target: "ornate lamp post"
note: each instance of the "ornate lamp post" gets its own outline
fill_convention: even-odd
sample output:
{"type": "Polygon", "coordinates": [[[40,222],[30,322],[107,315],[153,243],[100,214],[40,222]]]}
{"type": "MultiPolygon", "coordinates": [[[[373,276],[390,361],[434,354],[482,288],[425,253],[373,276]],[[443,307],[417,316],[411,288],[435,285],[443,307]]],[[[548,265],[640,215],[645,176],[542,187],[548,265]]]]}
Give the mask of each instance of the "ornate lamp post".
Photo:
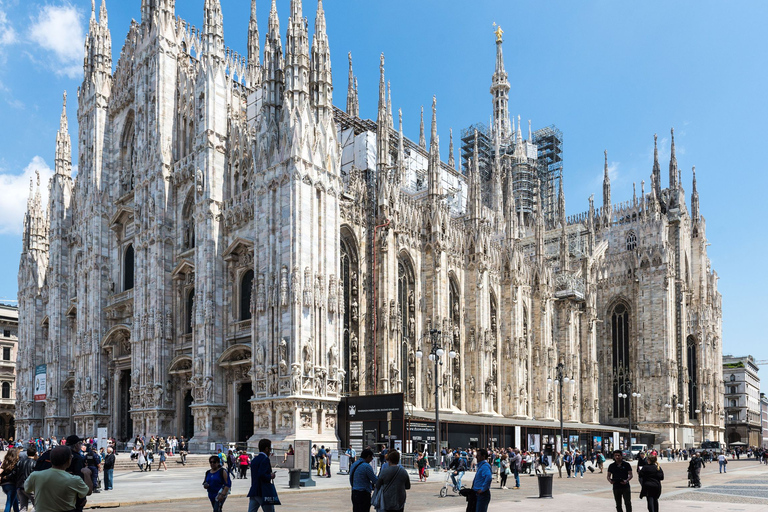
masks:
{"type": "Polygon", "coordinates": [[[683,409],[684,405],[678,401],[678,397],[676,394],[672,396],[672,403],[665,403],[664,407],[672,410],[673,418],[673,450],[677,449],[676,448],[676,439],[677,417],[678,411],[683,409]]]}
{"type": "MultiPolygon", "coordinates": [[[[443,358],[447,352],[439,345],[442,335],[442,331],[433,329],[429,333],[432,339],[431,350],[428,357],[434,364],[435,392],[434,390],[435,408],[436,449],[435,460],[435,471],[439,471],[440,465],[440,436],[439,413],[439,389],[441,386],[438,373],[439,367],[443,365],[443,358]]],[[[456,357],[456,352],[452,349],[448,351],[448,356],[452,359],[456,357]]],[[[420,347],[416,352],[416,358],[423,358],[423,352],[420,347]]]]}
{"type": "MultiPolygon", "coordinates": [[[[560,451],[563,452],[565,444],[563,418],[563,384],[570,382],[572,385],[575,384],[575,380],[563,375],[564,365],[561,361],[555,368],[556,373],[554,383],[559,386],[559,409],[560,431],[561,442],[560,451]]],[[[547,379],[548,384],[551,384],[553,380],[550,376],[547,379]]]]}
{"type": "Polygon", "coordinates": [[[639,398],[643,395],[640,394],[642,393],[632,392],[632,382],[629,380],[624,380],[623,390],[627,392],[620,392],[618,395],[619,398],[624,399],[629,398],[628,425],[629,423],[629,449],[631,453],[632,439],[632,412],[633,406],[631,398],[639,398]]]}

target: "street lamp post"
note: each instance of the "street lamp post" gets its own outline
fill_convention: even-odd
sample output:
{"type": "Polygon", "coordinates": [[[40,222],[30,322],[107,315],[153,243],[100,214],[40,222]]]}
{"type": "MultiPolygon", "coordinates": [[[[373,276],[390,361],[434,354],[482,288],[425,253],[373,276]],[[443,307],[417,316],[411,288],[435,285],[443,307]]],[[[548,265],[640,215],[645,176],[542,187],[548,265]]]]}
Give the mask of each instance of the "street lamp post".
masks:
{"type": "MultiPolygon", "coordinates": [[[[564,363],[560,362],[555,368],[556,372],[554,383],[559,385],[559,409],[560,431],[561,442],[560,449],[561,453],[564,452],[565,440],[564,435],[563,412],[563,384],[569,382],[573,385],[575,383],[574,379],[563,375],[564,363]]],[[[548,384],[552,384],[552,379],[550,376],[547,380],[548,384]]]]}
{"type": "MultiPolygon", "coordinates": [[[[442,359],[445,354],[445,350],[438,344],[442,336],[442,331],[433,329],[429,333],[432,338],[432,346],[428,357],[435,365],[434,369],[435,389],[434,393],[435,405],[435,419],[436,441],[435,466],[435,471],[439,471],[440,465],[440,441],[439,408],[439,388],[441,387],[438,373],[439,367],[443,365],[442,359]]],[[[448,356],[452,359],[456,357],[456,352],[452,349],[448,352],[448,356]]],[[[416,357],[420,358],[424,355],[420,347],[416,352],[416,357]]]]}
{"type": "Polygon", "coordinates": [[[632,446],[632,402],[631,398],[640,398],[642,393],[632,392],[632,382],[629,380],[625,380],[623,387],[626,393],[619,392],[618,397],[624,399],[629,398],[628,424],[629,426],[629,449],[631,454],[632,446]]]}
{"type": "Polygon", "coordinates": [[[673,450],[676,450],[676,435],[677,419],[677,415],[678,411],[683,409],[684,405],[678,402],[678,397],[676,394],[672,396],[672,403],[665,403],[664,407],[672,410],[673,418],[673,450]]]}

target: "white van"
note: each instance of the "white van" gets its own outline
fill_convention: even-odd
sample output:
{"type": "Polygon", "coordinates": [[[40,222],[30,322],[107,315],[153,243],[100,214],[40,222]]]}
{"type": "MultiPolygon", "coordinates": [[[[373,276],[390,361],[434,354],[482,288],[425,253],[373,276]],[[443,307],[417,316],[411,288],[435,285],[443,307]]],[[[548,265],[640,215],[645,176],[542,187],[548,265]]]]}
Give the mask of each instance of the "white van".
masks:
{"type": "Polygon", "coordinates": [[[630,449],[633,459],[637,459],[639,453],[642,452],[646,452],[647,450],[647,445],[645,444],[632,444],[630,449]]]}

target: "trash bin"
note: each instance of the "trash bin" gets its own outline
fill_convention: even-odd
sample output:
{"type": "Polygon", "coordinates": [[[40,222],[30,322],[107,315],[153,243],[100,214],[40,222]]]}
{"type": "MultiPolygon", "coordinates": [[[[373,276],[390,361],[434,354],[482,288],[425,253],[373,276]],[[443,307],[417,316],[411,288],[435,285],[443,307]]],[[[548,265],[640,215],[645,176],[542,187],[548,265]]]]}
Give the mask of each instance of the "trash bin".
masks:
{"type": "MultiPolygon", "coordinates": [[[[300,488],[301,474],[301,469],[289,469],[289,488],[296,489],[300,488]]],[[[551,490],[551,483],[550,488],[551,490]]]]}
{"type": "Polygon", "coordinates": [[[552,498],[553,476],[544,474],[546,475],[538,475],[539,498],[552,498]]]}

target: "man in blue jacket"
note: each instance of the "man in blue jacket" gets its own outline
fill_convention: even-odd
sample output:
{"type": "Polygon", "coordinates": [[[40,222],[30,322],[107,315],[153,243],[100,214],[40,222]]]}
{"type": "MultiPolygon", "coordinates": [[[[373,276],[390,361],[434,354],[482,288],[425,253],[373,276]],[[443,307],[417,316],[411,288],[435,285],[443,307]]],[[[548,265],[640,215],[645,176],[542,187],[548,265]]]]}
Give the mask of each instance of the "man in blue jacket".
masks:
{"type": "Polygon", "coordinates": [[[476,512],[487,512],[491,497],[490,490],[492,479],[492,472],[491,467],[487,460],[489,454],[485,448],[479,448],[476,455],[478,460],[477,470],[472,487],[476,494],[476,512]]]}
{"type": "Polygon", "coordinates": [[[262,484],[270,484],[275,477],[275,473],[272,470],[269,458],[271,451],[271,440],[262,438],[259,442],[259,454],[251,461],[251,471],[252,483],[248,494],[249,502],[248,512],[257,512],[260,508],[265,512],[274,512],[274,505],[264,502],[262,490],[262,484]]]}

